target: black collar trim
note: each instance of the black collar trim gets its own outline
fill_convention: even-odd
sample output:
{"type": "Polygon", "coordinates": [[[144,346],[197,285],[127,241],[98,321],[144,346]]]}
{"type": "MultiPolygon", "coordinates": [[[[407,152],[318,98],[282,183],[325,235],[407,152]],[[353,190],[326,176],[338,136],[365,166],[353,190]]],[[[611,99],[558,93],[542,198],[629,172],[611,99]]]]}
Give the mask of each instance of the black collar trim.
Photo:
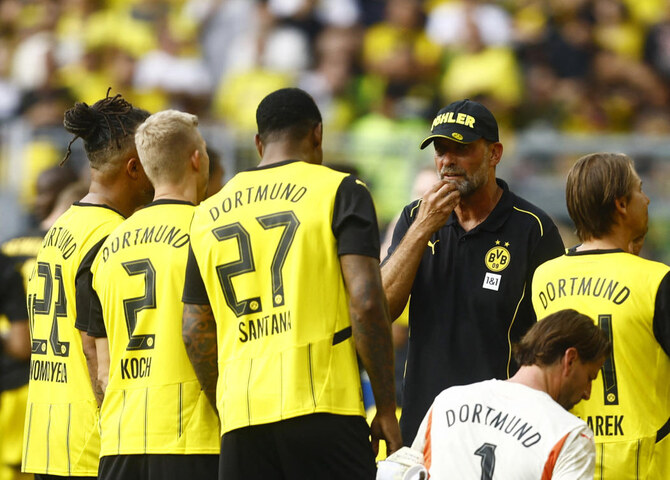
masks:
{"type": "Polygon", "coordinates": [[[568,256],[576,256],[587,255],[600,254],[621,253],[626,253],[625,251],[619,248],[611,249],[598,249],[579,251],[575,250],[582,244],[579,244],[567,249],[566,254],[568,256]]]}
{"type": "Polygon", "coordinates": [[[105,204],[99,204],[89,203],[77,201],[72,204],[74,205],[82,207],[94,207],[105,208],[113,211],[120,215],[124,218],[127,218],[122,213],[110,206],[105,204]]]}

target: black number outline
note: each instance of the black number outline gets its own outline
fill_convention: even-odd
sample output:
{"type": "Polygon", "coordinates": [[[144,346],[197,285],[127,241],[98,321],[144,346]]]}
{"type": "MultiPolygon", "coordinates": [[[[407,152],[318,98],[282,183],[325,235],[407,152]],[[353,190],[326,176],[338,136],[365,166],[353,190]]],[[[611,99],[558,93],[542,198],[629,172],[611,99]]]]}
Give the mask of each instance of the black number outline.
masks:
{"type": "Polygon", "coordinates": [[[126,351],[147,350],[154,349],[155,345],[155,334],[133,334],[137,324],[137,316],[140,311],[147,309],[156,309],[156,271],[151,261],[147,258],[143,259],[125,262],[121,264],[129,276],[140,275],[144,275],[145,285],[145,291],[143,296],[123,299],[124,313],[129,339],[126,351]]]}
{"type": "MultiPolygon", "coordinates": [[[[604,405],[619,405],[618,386],[614,356],[614,348],[612,348],[611,353],[605,361],[601,369],[601,374],[603,382],[603,397],[604,405]]],[[[613,346],[612,316],[609,314],[600,314],[598,317],[598,325],[607,335],[613,346]]]]}
{"type": "Polygon", "coordinates": [[[37,262],[36,267],[36,272],[38,276],[44,278],[44,283],[42,299],[38,298],[37,294],[28,295],[28,307],[30,314],[30,327],[32,339],[31,353],[38,355],[47,355],[47,343],[50,344],[54,355],[58,357],[68,357],[70,349],[70,342],[59,341],[59,335],[58,318],[67,317],[67,301],[62,273],[62,268],[60,264],[56,264],[54,269],[55,273],[52,275],[51,265],[46,262],[37,262]],[[45,315],[50,315],[52,309],[51,305],[54,293],[54,280],[58,281],[58,288],[56,301],[54,307],[49,339],[39,339],[34,336],[34,322],[36,314],[45,315]]]}
{"type": "Polygon", "coordinates": [[[255,266],[251,248],[250,235],[239,222],[216,228],[212,231],[218,241],[222,241],[235,238],[237,242],[239,256],[238,260],[217,266],[216,268],[220,284],[227,304],[237,317],[238,317],[263,310],[260,297],[254,297],[242,300],[238,300],[232,284],[232,278],[236,276],[255,271],[255,266]]]}
{"type": "Polygon", "coordinates": [[[67,317],[67,301],[63,281],[62,268],[60,264],[55,264],[55,270],[54,279],[59,282],[58,296],[54,306],[54,316],[49,341],[55,355],[61,357],[65,357],[69,356],[69,342],[63,342],[59,341],[59,331],[57,318],[62,318],[67,317]]]}
{"type": "Polygon", "coordinates": [[[483,480],[492,480],[495,468],[495,453],[496,445],[488,443],[484,443],[476,450],[475,450],[474,454],[481,457],[481,465],[482,471],[480,479],[483,480]]]}
{"type": "MultiPolygon", "coordinates": [[[[259,296],[238,300],[232,282],[232,277],[252,272],[256,270],[251,244],[250,235],[238,221],[212,230],[215,237],[219,241],[233,239],[237,241],[239,255],[237,260],[220,265],[216,268],[220,284],[227,304],[237,317],[262,311],[262,303],[259,296]]],[[[270,268],[272,287],[272,301],[274,307],[283,306],[285,301],[283,277],[282,273],[286,258],[291,247],[300,223],[297,217],[293,211],[283,211],[258,217],[255,218],[265,230],[282,227],[284,228],[276,248],[270,268]]]]}
{"type": "Polygon", "coordinates": [[[281,227],[284,227],[271,264],[272,286],[273,295],[272,298],[274,307],[278,307],[284,305],[284,288],[282,272],[286,257],[295,237],[296,231],[300,224],[293,211],[287,211],[258,217],[257,220],[265,230],[281,227]]]}

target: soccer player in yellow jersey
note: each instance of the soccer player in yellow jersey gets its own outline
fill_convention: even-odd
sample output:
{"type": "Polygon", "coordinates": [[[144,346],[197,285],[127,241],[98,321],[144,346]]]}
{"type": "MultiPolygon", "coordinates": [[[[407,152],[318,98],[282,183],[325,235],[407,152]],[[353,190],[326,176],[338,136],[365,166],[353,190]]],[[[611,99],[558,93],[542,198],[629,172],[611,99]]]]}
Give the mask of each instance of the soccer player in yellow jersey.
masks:
{"type": "MultiPolygon", "coordinates": [[[[10,335],[25,342],[25,352],[16,358],[6,354],[0,354],[0,430],[2,434],[0,442],[0,480],[20,480],[33,479],[33,475],[20,473],[23,444],[23,432],[27,400],[31,350],[29,324],[27,314],[24,321],[8,322],[10,335]]],[[[34,267],[36,256],[41,246],[44,235],[57,218],[75,202],[84,197],[88,192],[88,183],[80,182],[71,183],[63,189],[63,178],[55,174],[60,171],[49,169],[45,176],[62,191],[57,197],[52,209],[41,222],[38,229],[32,229],[22,235],[11,238],[0,245],[0,250],[14,261],[23,278],[26,285],[34,267]]],[[[5,334],[3,322],[4,317],[0,317],[0,336],[5,334]]],[[[25,304],[25,292],[21,297],[21,302],[25,304]]],[[[69,180],[69,174],[62,174],[69,180]]]]}
{"type": "Polygon", "coordinates": [[[183,333],[190,359],[212,404],[217,404],[222,427],[220,479],[264,479],[374,479],[376,450],[380,437],[386,440],[389,453],[402,446],[396,413],[390,322],[379,271],[379,234],[372,199],[364,184],[354,177],[322,166],[322,118],[313,98],[300,89],[290,88],[269,93],[258,106],[256,146],[262,160],[257,168],[236,174],[220,191],[197,207],[190,230],[192,254],[188,260],[184,296],[183,333]],[[365,419],[356,353],[369,374],[378,411],[369,428],[365,419]]]}
{"type": "Polygon", "coordinates": [[[91,184],[87,195],[61,215],[44,237],[27,290],[32,346],[28,399],[25,422],[22,471],[36,473],[36,479],[93,478],[97,476],[100,444],[98,426],[100,391],[92,381],[98,376],[94,340],[86,335],[90,307],[79,295],[90,281],[90,266],[96,252],[105,237],[138,207],[151,200],[153,189],[142,168],[135,149],[134,134],[136,127],[148,117],[148,112],[136,108],[117,95],[100,100],[91,106],[80,102],[65,113],[64,124],[67,131],[82,139],[90,165],[91,184]]]}
{"type": "Polygon", "coordinates": [[[94,310],[89,327],[89,334],[96,337],[100,381],[106,391],[101,410],[101,456],[98,479],[122,480],[216,479],[218,470],[219,430],[217,414],[205,395],[187,356],[182,339],[182,295],[189,242],[189,229],[194,207],[204,198],[208,182],[209,162],[204,141],[197,128],[197,116],[173,110],[153,114],[137,129],[136,142],[141,162],[155,189],[155,199],[116,228],[103,244],[92,266],[94,310]]]}
{"type": "Polygon", "coordinates": [[[533,304],[539,320],[563,308],[573,308],[593,318],[610,337],[613,349],[593,387],[590,398],[575,406],[571,411],[587,422],[595,434],[596,450],[595,478],[605,480],[670,479],[670,332],[670,267],[634,255],[639,249],[647,229],[649,199],[642,190],[642,183],[629,157],[623,154],[609,153],[595,153],[580,158],[568,173],[566,189],[567,208],[582,243],[568,251],[564,256],[548,261],[536,270],[532,284],[533,304]]]}

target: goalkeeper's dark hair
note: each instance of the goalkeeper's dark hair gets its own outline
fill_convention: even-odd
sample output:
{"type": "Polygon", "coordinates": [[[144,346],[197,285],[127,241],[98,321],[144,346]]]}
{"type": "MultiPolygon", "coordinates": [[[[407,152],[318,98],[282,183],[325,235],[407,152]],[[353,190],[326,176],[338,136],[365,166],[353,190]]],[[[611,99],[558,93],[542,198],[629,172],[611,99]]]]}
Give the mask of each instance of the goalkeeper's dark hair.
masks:
{"type": "Polygon", "coordinates": [[[581,362],[592,362],[610,354],[611,350],[611,343],[607,335],[591,318],[572,309],[566,309],[554,313],[535,323],[523,337],[519,343],[513,346],[513,352],[519,366],[532,365],[549,366],[562,358],[568,348],[573,347],[577,350],[581,362]]]}
{"type": "Polygon", "coordinates": [[[109,89],[105,98],[90,106],[82,102],[78,102],[64,114],[64,126],[67,131],[75,135],[68,145],[67,152],[61,163],[65,163],[71,154],[71,146],[77,138],[82,138],[85,150],[92,168],[100,169],[119,156],[129,153],[135,149],[134,136],[136,128],[150,115],[147,111],[134,107],[119,94],[109,97],[109,89]]]}
{"type": "Polygon", "coordinates": [[[322,122],[321,114],[313,98],[306,92],[298,88],[285,88],[273,92],[266,96],[260,103],[256,112],[256,118],[260,139],[263,144],[274,141],[280,138],[286,138],[292,140],[299,140],[307,136],[312,129],[322,122]]]}

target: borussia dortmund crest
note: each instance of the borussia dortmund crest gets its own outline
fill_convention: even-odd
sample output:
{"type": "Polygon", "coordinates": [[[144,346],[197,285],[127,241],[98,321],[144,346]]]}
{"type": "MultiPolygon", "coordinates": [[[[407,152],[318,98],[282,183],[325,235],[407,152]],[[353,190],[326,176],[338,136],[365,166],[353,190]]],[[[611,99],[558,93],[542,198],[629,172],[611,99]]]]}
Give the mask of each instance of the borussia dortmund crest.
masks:
{"type": "Polygon", "coordinates": [[[499,272],[505,269],[509,265],[511,258],[510,251],[505,247],[509,247],[509,242],[505,242],[504,246],[500,245],[500,241],[496,239],[496,246],[492,248],[486,253],[485,260],[486,267],[493,272],[499,272]]]}

